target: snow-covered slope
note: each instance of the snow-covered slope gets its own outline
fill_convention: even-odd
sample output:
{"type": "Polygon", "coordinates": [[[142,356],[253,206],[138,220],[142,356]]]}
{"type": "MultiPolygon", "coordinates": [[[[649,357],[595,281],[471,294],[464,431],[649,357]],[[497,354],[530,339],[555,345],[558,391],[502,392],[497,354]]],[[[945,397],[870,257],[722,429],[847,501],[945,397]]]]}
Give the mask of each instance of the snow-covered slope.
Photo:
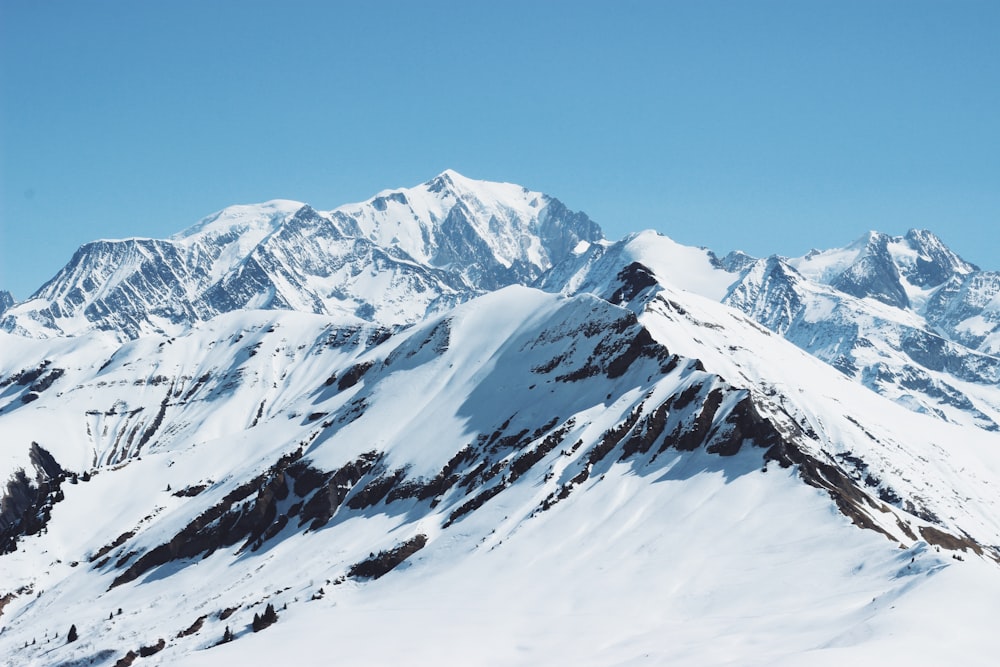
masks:
{"type": "Polygon", "coordinates": [[[917,233],[798,260],[715,255],[648,232],[609,244],[587,218],[515,185],[478,183],[447,172],[418,188],[384,192],[368,202],[321,213],[292,201],[230,208],[169,239],[94,243],[31,300],[7,313],[0,347],[0,662],[31,665],[384,664],[873,664],[986,664],[1000,647],[993,630],[1000,591],[1000,438],[994,430],[996,385],[983,381],[995,356],[936,331],[949,348],[919,362],[905,336],[926,332],[931,303],[950,282],[989,278],[917,233]],[[910,403],[861,372],[878,362],[901,374],[908,364],[959,390],[973,406],[942,408],[923,387],[910,403]],[[858,268],[880,253],[892,260],[875,281],[858,268]],[[894,269],[906,302],[890,287],[894,269]]]}
{"type": "MultiPolygon", "coordinates": [[[[501,622],[500,637],[521,637],[524,662],[587,654],[594,663],[646,654],[718,665],[737,654],[760,660],[859,644],[871,623],[894,623],[889,607],[950,564],[995,590],[1000,569],[980,570],[977,556],[997,558],[1000,455],[993,435],[910,415],[721,305],[685,292],[659,288],[640,316],[587,293],[568,298],[512,286],[394,336],[364,323],[333,327],[327,317],[292,313],[232,313],[176,338],[145,337],[117,348],[101,337],[62,339],[64,347],[20,338],[4,357],[3,428],[8,468],[29,470],[21,495],[46,487],[22,516],[38,522],[32,534],[7,528],[18,549],[0,559],[7,597],[0,653],[23,663],[51,664],[93,658],[101,665],[146,648],[149,664],[232,660],[264,650],[249,626],[269,603],[280,611],[278,642],[291,641],[308,664],[323,664],[328,636],[313,634],[318,624],[342,620],[353,630],[338,639],[339,651],[363,661],[382,625],[370,616],[385,605],[412,626],[370,655],[375,663],[434,653],[436,620],[428,627],[427,610],[466,616],[463,633],[448,649],[468,658],[494,634],[487,622],[536,609],[555,635],[525,633],[530,619],[501,622]],[[780,619],[809,612],[820,590],[837,600],[791,629],[780,619]],[[703,629],[681,645],[658,641],[657,628],[694,629],[703,629]],[[594,631],[614,617],[601,642],[567,643],[580,630],[594,631]],[[631,599],[658,613],[632,621],[620,617],[631,599]],[[944,557],[925,543],[958,550],[963,562],[944,557]],[[228,627],[237,641],[214,649],[228,627]],[[411,558],[381,578],[403,553],[411,558]],[[64,642],[71,624],[81,639],[64,642]]],[[[502,662],[520,662],[507,645],[502,662]]]]}
{"type": "Polygon", "coordinates": [[[95,242],[81,246],[68,265],[28,300],[2,314],[0,329],[29,336],[75,335],[91,330],[106,331],[123,340],[150,333],[179,334],[194,322],[205,321],[221,313],[248,308],[293,310],[325,314],[352,314],[387,326],[412,324],[429,313],[442,311],[475,295],[510,284],[531,282],[582,242],[601,240],[601,229],[583,214],[573,212],[551,197],[515,185],[471,180],[448,170],[432,180],[414,188],[384,192],[365,202],[321,213],[299,202],[277,200],[258,205],[229,207],[169,239],[134,239],[95,242]]]}

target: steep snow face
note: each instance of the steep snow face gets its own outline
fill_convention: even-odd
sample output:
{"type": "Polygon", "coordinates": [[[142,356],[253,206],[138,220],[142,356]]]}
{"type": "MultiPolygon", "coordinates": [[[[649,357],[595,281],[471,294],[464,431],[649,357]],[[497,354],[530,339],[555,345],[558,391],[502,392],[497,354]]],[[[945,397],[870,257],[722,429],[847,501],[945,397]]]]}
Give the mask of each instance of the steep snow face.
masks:
{"type": "MultiPolygon", "coordinates": [[[[671,267],[685,266],[677,261],[662,262],[655,271],[634,259],[670,256],[654,250],[662,245],[654,236],[634,238],[627,244],[644,244],[648,252],[620,252],[625,244],[603,248],[597,261],[581,260],[567,267],[557,267],[550,276],[568,286],[567,291],[588,291],[631,309],[660,341],[683,356],[697,358],[709,369],[739,386],[756,386],[767,395],[781,396],[784,408],[799,415],[791,429],[814,434],[824,443],[818,448],[847,460],[876,443],[882,449],[893,437],[894,426],[879,435],[870,429],[860,436],[857,425],[876,423],[878,414],[887,407],[868,390],[873,389],[895,401],[898,420],[909,423],[906,410],[922,412],[942,422],[975,427],[985,442],[994,442],[1000,418],[999,368],[997,359],[969,351],[926,332],[919,315],[870,299],[858,299],[828,286],[808,280],[787,263],[776,257],[748,264],[719,305],[710,291],[703,295],[676,286],[666,277],[671,267]],[[852,394],[852,398],[836,397],[837,404],[859,406],[856,414],[807,418],[814,408],[789,408],[796,394],[834,396],[834,386],[852,394]],[[747,315],[787,340],[779,340],[747,321],[747,315]],[[788,341],[817,357],[789,351],[788,341]],[[791,370],[795,379],[778,379],[791,370]],[[864,407],[870,404],[880,406],[872,413],[864,407]],[[819,362],[833,365],[840,373],[819,362]]],[[[876,465],[869,454],[860,457],[867,462],[852,473],[879,486],[899,460],[894,452],[876,465]]],[[[890,447],[905,457],[908,443],[920,438],[914,431],[890,447]]],[[[707,261],[701,265],[701,275],[735,276],[707,261]]],[[[902,479],[894,479],[876,495],[893,498],[902,479]]],[[[705,282],[689,264],[684,271],[688,284],[705,282]]],[[[940,460],[940,444],[930,445],[924,455],[929,460],[940,460]]],[[[951,508],[931,511],[953,516],[962,501],[955,497],[951,508]]],[[[946,483],[962,466],[958,464],[932,485],[946,483]]],[[[983,511],[990,512],[989,492],[982,487],[983,511]]],[[[953,436],[941,434],[937,443],[949,442],[953,436]]],[[[981,454],[994,445],[982,444],[981,454]]]]}
{"type": "MultiPolygon", "coordinates": [[[[882,398],[807,353],[789,346],[788,341],[760,327],[735,310],[707,300],[681,299],[678,291],[666,287],[649,302],[639,319],[657,340],[671,342],[673,351],[683,356],[696,354],[707,370],[741,386],[753,386],[760,394],[759,409],[790,431],[807,434],[802,448],[827,461],[838,461],[853,479],[860,480],[884,503],[904,507],[916,515],[956,517],[971,530],[985,529],[988,534],[1000,530],[1000,524],[994,516],[1000,504],[989,482],[971,470],[999,471],[998,433],[948,423],[927,415],[914,415],[903,406],[882,398]],[[961,478],[977,489],[968,495],[940,491],[954,486],[961,478]],[[956,444],[955,438],[967,438],[968,447],[956,444]],[[978,508],[962,508],[967,499],[978,508]],[[936,504],[919,510],[924,501],[936,504]],[[963,521],[957,513],[969,512],[963,521]]],[[[952,528],[960,533],[967,528],[952,528]]]]}
{"type": "Polygon", "coordinates": [[[147,239],[131,239],[122,241],[96,241],[82,246],[67,265],[32,297],[5,312],[0,324],[4,330],[23,335],[41,337],[76,333],[95,328],[105,330],[125,338],[135,337],[145,332],[173,329],[196,316],[191,296],[207,282],[202,268],[196,263],[188,262],[182,249],[172,242],[147,239]]]}
{"type": "Polygon", "coordinates": [[[27,301],[5,313],[0,325],[5,330],[22,335],[45,337],[101,330],[123,339],[135,338],[146,333],[177,333],[194,321],[211,317],[222,311],[199,302],[203,294],[224,276],[238,270],[245,254],[295,214],[303,205],[296,202],[279,200],[253,206],[233,206],[205,219],[169,240],[143,239],[103,240],[84,244],[66,266],[27,301]]]}
{"type": "Polygon", "coordinates": [[[189,244],[202,243],[217,247],[225,247],[229,241],[241,240],[245,243],[243,251],[235,255],[243,255],[261,240],[280,227],[283,221],[306,205],[301,202],[278,199],[254,205],[237,205],[231,206],[203,219],[194,225],[174,235],[171,240],[181,241],[189,244]]]}
{"type": "Polygon", "coordinates": [[[927,301],[925,312],[928,323],[951,339],[968,347],[993,356],[1000,356],[1000,272],[981,271],[961,278],[954,277],[940,287],[927,301]]]}
{"type": "Polygon", "coordinates": [[[749,264],[742,277],[725,297],[725,302],[752,316],[755,320],[782,335],[786,334],[801,317],[808,317],[811,322],[828,321],[831,313],[831,301],[820,296],[811,299],[804,293],[814,291],[806,280],[784,261],[776,257],[761,260],[756,260],[749,264]],[[812,304],[810,312],[806,313],[806,303],[812,304]]]}
{"type": "Polygon", "coordinates": [[[748,271],[723,302],[735,307],[851,377],[917,411],[933,414],[943,419],[995,430],[1000,419],[1000,400],[996,387],[1000,379],[1000,359],[951,341],[930,329],[925,319],[913,312],[892,307],[870,299],[858,299],[832,288],[806,280],[781,260],[771,258],[760,262],[748,271]]]}
{"type": "MultiPolygon", "coordinates": [[[[882,638],[900,630],[919,646],[920,637],[893,622],[892,605],[919,612],[942,600],[930,588],[937,576],[974,590],[997,591],[999,570],[978,567],[1000,540],[996,436],[917,417],[881,399],[729,308],[685,290],[662,287],[639,309],[633,297],[624,308],[587,293],[569,297],[512,286],[481,297],[394,335],[360,320],[278,311],[232,312],[171,338],[148,336],[119,346],[99,335],[43,341],[7,335],[0,349],[0,427],[6,438],[3,476],[24,469],[16,487],[28,501],[0,523],[17,550],[0,557],[1,654],[18,664],[111,661],[142,650],[150,664],[201,664],[277,654],[328,661],[330,632],[336,633],[338,654],[365,663],[440,660],[443,622],[450,629],[447,653],[471,659],[496,642],[498,663],[536,663],[571,655],[602,663],[632,660],[637,652],[682,662],[724,665],[735,654],[760,663],[841,645],[869,658],[882,638]],[[278,611],[278,624],[255,634],[252,620],[270,604],[278,611]],[[76,625],[81,639],[66,644],[69,625],[76,625]],[[228,628],[235,640],[217,647],[228,628]]],[[[954,602],[946,611],[975,626],[981,615],[954,602]]],[[[973,659],[985,645],[973,643],[960,649],[973,659]]]]}
{"type": "Polygon", "coordinates": [[[179,334],[193,323],[242,308],[285,309],[328,314],[347,313],[386,325],[409,325],[480,293],[506,285],[531,282],[554,263],[562,260],[580,243],[601,240],[601,229],[582,213],[573,213],[554,198],[513,185],[470,180],[450,170],[416,188],[385,192],[366,202],[322,213],[298,202],[279,200],[257,205],[229,207],[167,240],[141,239],[98,241],[81,247],[68,265],[28,301],[1,314],[0,328],[27,336],[75,335],[88,330],[103,330],[124,340],[151,333],[179,334]]]}
{"type": "Polygon", "coordinates": [[[965,276],[979,271],[978,267],[964,260],[952,251],[934,234],[925,230],[911,230],[902,238],[893,238],[889,245],[889,251],[904,278],[912,285],[925,288],[940,285],[954,276],[965,276]]]}
{"type": "Polygon", "coordinates": [[[173,236],[172,240],[187,248],[197,264],[208,264],[207,281],[214,283],[233,270],[259,244],[304,207],[304,203],[287,200],[274,200],[256,205],[240,205],[228,207],[173,236]]]}

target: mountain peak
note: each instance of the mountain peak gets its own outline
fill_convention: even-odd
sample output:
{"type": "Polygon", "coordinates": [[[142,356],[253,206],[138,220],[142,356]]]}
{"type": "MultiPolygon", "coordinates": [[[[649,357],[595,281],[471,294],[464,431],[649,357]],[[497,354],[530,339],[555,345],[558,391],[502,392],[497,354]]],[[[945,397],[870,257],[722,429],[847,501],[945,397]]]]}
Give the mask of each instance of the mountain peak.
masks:
{"type": "Polygon", "coordinates": [[[440,187],[455,186],[461,183],[471,180],[458,172],[450,168],[445,170],[430,180],[426,182],[426,185],[434,187],[435,186],[440,187]]]}
{"type": "Polygon", "coordinates": [[[887,234],[874,230],[869,230],[864,234],[846,247],[848,249],[863,251],[869,249],[878,247],[885,244],[890,238],[887,234]]]}
{"type": "Polygon", "coordinates": [[[297,201],[281,199],[275,199],[257,204],[242,204],[229,206],[201,220],[197,223],[172,236],[171,240],[180,241],[195,239],[215,238],[220,236],[237,235],[248,233],[262,238],[273,231],[286,219],[306,205],[297,201]]]}
{"type": "MultiPolygon", "coordinates": [[[[511,184],[471,178],[449,168],[423,184],[432,192],[438,192],[446,190],[457,191],[465,191],[476,190],[484,186],[501,184],[506,185],[511,185],[511,184]]],[[[517,185],[518,189],[527,190],[517,185]]]]}
{"type": "Polygon", "coordinates": [[[978,271],[979,267],[966,261],[948,247],[938,236],[927,230],[910,229],[902,240],[917,254],[908,260],[912,265],[906,276],[915,284],[925,286],[942,284],[954,275],[966,275],[978,271]]]}
{"type": "Polygon", "coordinates": [[[488,207],[497,205],[508,206],[515,205],[521,201],[528,203],[530,208],[540,208],[551,198],[540,192],[534,192],[523,186],[508,182],[484,180],[471,178],[451,169],[446,169],[436,177],[415,188],[439,197],[451,195],[456,199],[488,207]]]}

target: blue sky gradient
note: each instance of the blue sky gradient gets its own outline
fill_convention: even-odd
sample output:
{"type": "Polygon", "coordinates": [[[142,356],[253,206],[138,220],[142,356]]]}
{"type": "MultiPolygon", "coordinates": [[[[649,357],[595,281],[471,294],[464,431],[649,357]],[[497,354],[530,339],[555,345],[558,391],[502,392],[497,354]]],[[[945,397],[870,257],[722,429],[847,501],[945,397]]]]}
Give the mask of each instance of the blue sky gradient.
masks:
{"type": "Polygon", "coordinates": [[[515,182],[553,195],[599,222],[611,239],[645,228],[657,229],[683,243],[766,254],[801,255],[813,247],[843,246],[872,228],[899,235],[912,227],[932,229],[965,258],[991,270],[1000,264],[1000,2],[945,0],[697,2],[421,2],[89,2],[0,0],[0,286],[23,300],[61,267],[81,243],[98,238],[171,235],[224,206],[286,197],[324,209],[367,198],[384,188],[416,185],[450,167],[471,177],[515,182]]]}

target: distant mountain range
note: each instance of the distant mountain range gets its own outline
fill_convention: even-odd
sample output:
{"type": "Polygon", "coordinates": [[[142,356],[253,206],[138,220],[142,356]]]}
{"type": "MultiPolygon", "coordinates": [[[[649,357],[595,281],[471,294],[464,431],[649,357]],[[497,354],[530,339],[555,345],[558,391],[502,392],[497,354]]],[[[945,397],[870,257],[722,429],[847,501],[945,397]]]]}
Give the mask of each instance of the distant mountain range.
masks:
{"type": "Polygon", "coordinates": [[[829,661],[985,664],[1000,646],[992,629],[1000,586],[1000,276],[965,262],[927,230],[895,237],[873,232],[843,249],[761,258],[683,246],[652,231],[609,242],[596,223],[549,196],[512,184],[475,181],[449,170],[425,183],[324,212],[286,200],[229,207],[171,238],[86,243],[57,275],[21,304],[0,294],[0,489],[0,656],[12,664],[64,665],[353,664],[802,664],[829,661]],[[961,628],[961,640],[942,642],[941,627],[961,628]]]}
{"type": "Polygon", "coordinates": [[[244,309],[290,310],[353,317],[386,325],[408,325],[490,290],[513,284],[529,284],[554,264],[564,260],[580,242],[601,240],[599,225],[548,196],[513,185],[472,181],[448,170],[426,184],[410,189],[386,191],[363,203],[320,213],[303,203],[281,200],[254,206],[233,206],[217,213],[169,239],[131,239],[88,243],[79,249],[67,266],[26,301],[8,312],[0,326],[6,331],[31,336],[75,335],[92,330],[112,332],[124,340],[152,333],[174,334],[223,313],[244,309]]]}

